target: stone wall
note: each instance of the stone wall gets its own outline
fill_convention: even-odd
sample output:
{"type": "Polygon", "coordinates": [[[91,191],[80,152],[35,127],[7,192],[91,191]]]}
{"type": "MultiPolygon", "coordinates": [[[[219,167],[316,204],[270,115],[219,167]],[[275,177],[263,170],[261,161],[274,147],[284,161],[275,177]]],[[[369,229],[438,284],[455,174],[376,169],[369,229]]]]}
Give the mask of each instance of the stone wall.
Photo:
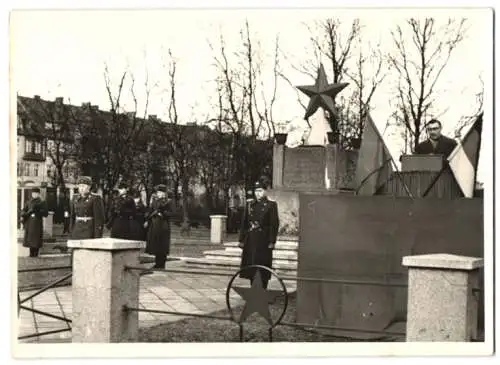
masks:
{"type": "Polygon", "coordinates": [[[289,190],[279,190],[273,189],[268,191],[268,197],[272,200],[276,201],[278,205],[278,212],[280,223],[279,235],[294,236],[298,236],[299,220],[298,221],[299,205],[299,194],[297,191],[289,190]]]}

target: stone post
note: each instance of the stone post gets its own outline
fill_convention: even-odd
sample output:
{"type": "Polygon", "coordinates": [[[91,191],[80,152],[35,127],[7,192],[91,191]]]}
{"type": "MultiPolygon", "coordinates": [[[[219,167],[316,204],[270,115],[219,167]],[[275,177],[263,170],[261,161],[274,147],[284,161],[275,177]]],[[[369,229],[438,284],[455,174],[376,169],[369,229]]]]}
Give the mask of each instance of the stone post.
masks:
{"type": "Polygon", "coordinates": [[[406,341],[411,342],[419,341],[462,342],[468,342],[477,337],[478,307],[478,298],[472,289],[479,288],[479,269],[483,267],[483,259],[446,254],[428,254],[403,257],[403,265],[409,267],[408,284],[408,304],[406,341]]]}
{"type": "Polygon", "coordinates": [[[125,270],[125,266],[138,266],[140,249],[144,246],[144,242],[110,238],[100,238],[96,239],[76,240],[68,240],[68,247],[73,249],[72,301],[72,343],[97,343],[136,342],[138,337],[138,311],[124,311],[124,306],[139,307],[139,272],[134,270],[125,270]]]}
{"type": "Polygon", "coordinates": [[[286,146],[275,143],[273,146],[273,180],[272,184],[273,189],[275,189],[283,187],[283,175],[284,171],[285,153],[286,146]]]}
{"type": "Polygon", "coordinates": [[[224,243],[226,228],[226,224],[227,216],[225,215],[212,215],[211,217],[210,215],[211,221],[211,243],[218,244],[224,243]]]}
{"type": "Polygon", "coordinates": [[[326,165],[325,169],[326,173],[325,179],[329,182],[329,186],[325,186],[326,189],[331,190],[335,190],[337,187],[337,174],[338,166],[337,160],[338,158],[339,148],[338,144],[326,144],[325,147],[326,158],[325,160],[326,165]]]}
{"type": "Polygon", "coordinates": [[[48,212],[48,216],[43,218],[43,233],[44,237],[48,238],[52,238],[53,236],[53,222],[54,212],[48,212]]]}

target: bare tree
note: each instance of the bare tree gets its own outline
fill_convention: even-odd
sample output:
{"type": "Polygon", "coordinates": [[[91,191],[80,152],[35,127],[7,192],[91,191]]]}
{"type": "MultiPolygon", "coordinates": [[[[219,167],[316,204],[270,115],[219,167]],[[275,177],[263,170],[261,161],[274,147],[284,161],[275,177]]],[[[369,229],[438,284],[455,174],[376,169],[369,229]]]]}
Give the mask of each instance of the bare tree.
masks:
{"type": "MultiPolygon", "coordinates": [[[[110,103],[110,111],[103,111],[90,105],[86,105],[73,116],[78,127],[77,132],[81,137],[77,142],[79,154],[78,159],[84,173],[92,176],[102,189],[106,204],[108,206],[109,197],[112,190],[120,180],[131,180],[130,171],[136,152],[134,148],[138,143],[138,139],[142,135],[145,119],[138,116],[138,106],[137,89],[135,77],[128,71],[123,71],[120,75],[118,84],[114,86],[109,68],[105,64],[104,71],[104,78],[107,95],[110,103]],[[134,111],[126,112],[123,106],[123,101],[127,94],[127,90],[134,106],[134,111]]],[[[146,74],[144,85],[145,90],[144,111],[144,117],[146,116],[152,87],[146,74]]]]}
{"type": "Polygon", "coordinates": [[[476,106],[474,112],[471,114],[462,116],[459,121],[455,127],[455,137],[461,137],[463,129],[473,123],[479,116],[483,112],[484,102],[484,81],[480,75],[479,78],[481,84],[481,88],[478,93],[475,94],[476,100],[476,106]]]}
{"type": "Polygon", "coordinates": [[[217,47],[208,41],[214,55],[214,65],[219,75],[216,81],[217,90],[219,94],[218,118],[211,119],[220,124],[221,130],[229,132],[232,136],[230,151],[228,155],[228,169],[230,178],[225,189],[227,193],[230,186],[241,184],[247,184],[257,179],[264,169],[265,160],[256,156],[255,146],[264,141],[270,141],[276,131],[276,124],[273,112],[277,94],[278,82],[280,72],[279,53],[279,38],[276,36],[273,53],[273,70],[271,82],[265,76],[263,70],[263,51],[259,42],[253,39],[248,20],[240,32],[242,47],[232,53],[228,50],[223,36],[221,34],[217,47]],[[270,95],[266,95],[265,89],[271,89],[270,95]]]}
{"type": "Polygon", "coordinates": [[[131,147],[135,151],[128,177],[129,180],[134,182],[136,185],[141,187],[145,191],[148,205],[155,185],[160,184],[166,175],[166,171],[163,162],[164,157],[163,152],[164,141],[156,132],[157,128],[155,124],[160,123],[156,117],[151,115],[143,129],[142,133],[137,139],[135,144],[131,147]]]}
{"type": "Polygon", "coordinates": [[[169,61],[168,64],[168,90],[169,94],[168,113],[168,117],[169,123],[157,123],[157,133],[161,137],[165,147],[163,151],[165,165],[174,182],[175,193],[177,196],[177,189],[180,183],[182,193],[181,200],[182,198],[183,225],[189,224],[189,202],[190,186],[197,174],[197,155],[199,138],[198,137],[198,127],[195,125],[182,125],[178,111],[176,88],[176,81],[177,63],[170,50],[168,50],[169,61]]]}
{"type": "Polygon", "coordinates": [[[364,47],[360,44],[355,66],[354,72],[346,71],[346,75],[354,84],[356,88],[352,95],[353,97],[352,103],[355,107],[356,111],[352,125],[356,125],[356,133],[358,137],[362,135],[363,128],[363,124],[370,109],[371,100],[377,89],[383,82],[387,74],[384,68],[384,58],[379,45],[372,47],[365,53],[364,47]]]}
{"type": "Polygon", "coordinates": [[[311,34],[311,41],[315,47],[319,50],[320,54],[327,58],[330,62],[333,75],[333,82],[338,83],[342,82],[348,70],[348,63],[352,56],[352,51],[356,41],[359,37],[361,29],[359,19],[353,20],[349,30],[345,37],[342,37],[341,24],[340,19],[330,18],[323,21],[316,22],[316,27],[312,28],[308,27],[311,34]]]}
{"type": "MultiPolygon", "coordinates": [[[[360,39],[361,26],[359,19],[354,19],[347,29],[344,29],[343,25],[339,19],[333,18],[328,18],[323,20],[314,22],[313,24],[304,24],[310,34],[310,40],[312,48],[311,56],[307,60],[291,61],[291,67],[295,70],[305,75],[309,76],[312,80],[316,80],[318,67],[321,62],[331,71],[334,83],[344,82],[346,78],[352,79],[356,75],[359,85],[363,82],[366,84],[366,80],[361,81],[358,74],[354,72],[350,73],[349,71],[353,66],[353,58],[355,55],[356,45],[360,39]]],[[[343,115],[345,120],[336,120],[334,115],[330,115],[330,124],[333,126],[340,122],[344,124],[348,123],[350,126],[342,126],[341,133],[351,129],[350,115],[354,106],[348,105],[354,102],[358,102],[359,97],[349,98],[342,98],[334,101],[339,110],[339,114],[343,115]]],[[[306,109],[306,104],[301,100],[305,97],[296,90],[298,102],[306,109]]],[[[296,89],[295,85],[281,72],[280,77],[286,81],[290,86],[296,89]]],[[[360,59],[363,67],[366,61],[364,56],[360,56],[357,60],[359,66],[360,59]]],[[[360,85],[364,88],[366,85],[360,85]]],[[[309,121],[306,121],[309,127],[309,121]]],[[[286,55],[283,56],[287,59],[286,55]]]]}
{"type": "Polygon", "coordinates": [[[425,20],[409,19],[405,28],[397,26],[392,35],[395,47],[393,52],[388,55],[389,65],[399,74],[396,90],[397,109],[393,116],[409,133],[410,138],[413,151],[419,142],[426,113],[431,112],[435,102],[437,84],[441,75],[457,45],[464,39],[465,30],[465,19],[458,20],[450,19],[442,27],[438,27],[434,18],[426,18],[425,20]]]}

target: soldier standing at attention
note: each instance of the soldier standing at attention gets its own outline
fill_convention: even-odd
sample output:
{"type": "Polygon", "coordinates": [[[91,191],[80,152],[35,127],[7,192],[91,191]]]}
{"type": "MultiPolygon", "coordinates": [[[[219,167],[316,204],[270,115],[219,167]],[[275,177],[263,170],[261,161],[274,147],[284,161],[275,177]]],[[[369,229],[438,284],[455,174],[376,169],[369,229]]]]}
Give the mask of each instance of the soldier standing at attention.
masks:
{"type": "Polygon", "coordinates": [[[147,240],[145,252],[155,256],[155,264],[153,268],[165,268],[166,261],[167,257],[170,252],[170,237],[171,235],[170,220],[173,215],[173,211],[171,201],[166,198],[167,185],[159,184],[156,189],[156,197],[151,204],[150,211],[146,216],[146,221],[143,226],[147,228],[147,240]]]}
{"type": "Polygon", "coordinates": [[[71,207],[71,220],[72,226],[70,239],[85,239],[98,238],[102,237],[105,217],[104,214],[104,208],[102,199],[99,195],[90,193],[90,190],[92,182],[89,177],[80,177],[78,180],[78,194],[75,194],[71,207]]]}
{"type": "Polygon", "coordinates": [[[40,188],[32,188],[32,198],[24,208],[21,215],[24,228],[24,234],[23,247],[29,247],[30,253],[30,257],[37,257],[40,249],[43,245],[43,217],[48,217],[48,210],[46,202],[40,198],[40,188]]]}
{"type": "MultiPolygon", "coordinates": [[[[242,248],[241,269],[251,265],[261,265],[272,269],[273,251],[277,238],[279,222],[277,203],[268,199],[266,195],[267,189],[267,184],[265,180],[261,179],[261,181],[255,183],[255,200],[249,202],[246,206],[242,221],[239,238],[239,247],[242,248]]],[[[241,271],[240,277],[247,279],[252,283],[256,272],[256,268],[241,271]]],[[[268,282],[270,278],[270,272],[265,270],[260,270],[263,287],[267,289],[268,282]]]]}

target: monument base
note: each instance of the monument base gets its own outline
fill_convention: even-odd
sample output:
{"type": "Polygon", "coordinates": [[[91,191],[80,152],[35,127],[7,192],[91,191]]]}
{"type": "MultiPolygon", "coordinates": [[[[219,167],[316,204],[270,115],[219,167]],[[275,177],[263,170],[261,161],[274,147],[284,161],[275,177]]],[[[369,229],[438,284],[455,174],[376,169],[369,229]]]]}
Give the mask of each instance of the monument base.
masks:
{"type": "Polygon", "coordinates": [[[354,194],[354,192],[347,190],[306,189],[299,190],[294,189],[279,188],[277,189],[272,189],[268,190],[268,195],[269,199],[277,202],[278,206],[278,213],[280,224],[278,235],[281,236],[286,236],[299,237],[299,198],[300,194],[320,194],[329,195],[348,194],[346,195],[354,194]]]}

